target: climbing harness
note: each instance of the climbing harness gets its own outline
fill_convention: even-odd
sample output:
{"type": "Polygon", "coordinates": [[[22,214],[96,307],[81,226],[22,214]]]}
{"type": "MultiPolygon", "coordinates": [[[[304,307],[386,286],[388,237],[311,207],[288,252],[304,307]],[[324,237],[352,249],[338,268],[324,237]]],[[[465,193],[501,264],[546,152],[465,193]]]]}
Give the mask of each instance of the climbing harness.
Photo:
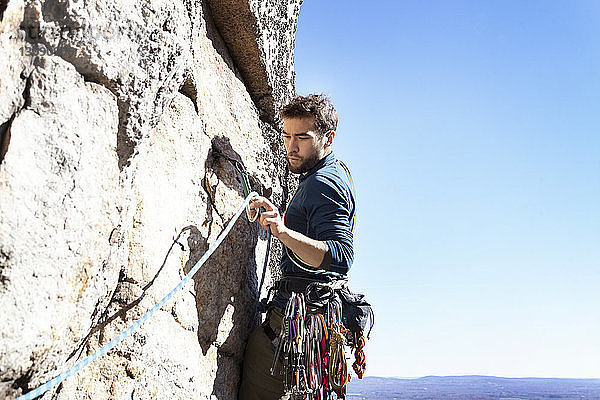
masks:
{"type": "Polygon", "coordinates": [[[103,346],[93,354],[85,358],[69,369],[37,388],[19,397],[14,400],[31,400],[43,394],[69,377],[74,375],[91,363],[105,354],[138,328],[151,317],[189,281],[214,252],[219,246],[231,230],[234,224],[247,206],[252,198],[259,195],[253,192],[248,194],[231,219],[226,227],[201,258],[179,283],[176,287],[157,303],[148,311],[128,328],[108,343],[103,346]]]}

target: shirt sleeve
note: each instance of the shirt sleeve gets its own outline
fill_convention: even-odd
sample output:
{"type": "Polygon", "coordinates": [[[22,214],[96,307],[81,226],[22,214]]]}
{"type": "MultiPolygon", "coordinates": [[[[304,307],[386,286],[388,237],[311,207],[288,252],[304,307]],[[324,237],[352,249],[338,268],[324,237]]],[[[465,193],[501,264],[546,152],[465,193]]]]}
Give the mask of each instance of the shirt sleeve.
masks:
{"type": "Polygon", "coordinates": [[[329,252],[320,268],[337,273],[347,274],[352,264],[354,256],[353,243],[352,221],[354,210],[353,199],[345,193],[326,177],[316,176],[310,184],[307,198],[312,200],[308,202],[306,211],[309,224],[309,230],[313,232],[316,240],[325,241],[329,248],[329,252]]]}

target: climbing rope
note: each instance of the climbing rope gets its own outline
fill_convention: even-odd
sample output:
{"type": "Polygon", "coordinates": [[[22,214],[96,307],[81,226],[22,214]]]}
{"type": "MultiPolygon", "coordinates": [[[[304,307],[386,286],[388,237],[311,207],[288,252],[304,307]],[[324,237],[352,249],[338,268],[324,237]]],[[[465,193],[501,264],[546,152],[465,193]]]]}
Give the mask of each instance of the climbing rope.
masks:
{"type": "Polygon", "coordinates": [[[364,375],[366,367],[366,362],[364,350],[365,344],[365,336],[361,333],[356,342],[356,346],[354,352],[355,360],[353,364],[353,368],[359,379],[362,379],[364,375]]]}
{"type": "Polygon", "coordinates": [[[345,330],[341,324],[339,325],[336,324],[330,328],[330,338],[329,342],[330,350],[329,368],[328,373],[332,389],[341,397],[345,396],[346,390],[346,386],[349,380],[347,365],[345,354],[345,330]]]}
{"type": "Polygon", "coordinates": [[[31,400],[43,394],[69,377],[76,374],[81,370],[108,352],[129,335],[143,324],[147,320],[181,289],[195,274],[214,252],[219,246],[231,230],[234,224],[247,206],[251,198],[259,195],[253,192],[248,194],[226,227],[216,240],[202,257],[185,276],[176,287],[141,317],[137,320],[128,328],[112,340],[103,346],[93,354],[87,357],[69,369],[37,388],[19,397],[14,400],[31,400]]]}
{"type": "MultiPolygon", "coordinates": [[[[215,149],[218,154],[229,161],[239,173],[241,178],[243,192],[245,197],[248,197],[251,187],[249,180],[247,171],[243,163],[229,156],[222,151],[215,149]]],[[[259,297],[263,286],[269,259],[272,237],[270,226],[267,229],[267,246],[261,279],[257,292],[259,297]]],[[[248,202],[246,206],[246,211],[247,217],[250,222],[253,222],[257,220],[260,214],[260,210],[256,210],[253,215],[248,202]]]]}
{"type": "Polygon", "coordinates": [[[346,386],[349,380],[345,351],[346,336],[347,332],[342,323],[342,305],[339,297],[334,297],[329,301],[328,308],[329,338],[329,361],[328,369],[329,381],[331,385],[331,389],[337,393],[338,397],[344,397],[346,393],[346,386]]]}

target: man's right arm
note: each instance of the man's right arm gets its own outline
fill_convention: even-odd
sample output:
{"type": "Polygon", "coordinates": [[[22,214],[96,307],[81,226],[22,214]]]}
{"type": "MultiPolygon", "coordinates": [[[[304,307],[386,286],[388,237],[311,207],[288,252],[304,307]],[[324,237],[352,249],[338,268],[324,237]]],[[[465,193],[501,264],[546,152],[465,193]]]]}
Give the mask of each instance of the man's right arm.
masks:
{"type": "Polygon", "coordinates": [[[260,196],[252,199],[252,201],[249,208],[258,209],[262,207],[266,209],[260,216],[258,220],[260,224],[264,229],[271,228],[271,233],[278,239],[306,264],[316,269],[322,264],[325,257],[329,251],[329,247],[327,242],[313,239],[289,228],[285,226],[283,219],[278,210],[269,200],[260,196]]]}

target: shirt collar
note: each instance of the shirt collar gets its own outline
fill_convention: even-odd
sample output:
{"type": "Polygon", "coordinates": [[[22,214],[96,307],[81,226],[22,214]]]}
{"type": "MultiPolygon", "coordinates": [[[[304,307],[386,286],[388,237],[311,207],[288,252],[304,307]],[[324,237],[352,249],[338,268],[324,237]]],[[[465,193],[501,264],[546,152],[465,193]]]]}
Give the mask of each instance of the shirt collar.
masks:
{"type": "Polygon", "coordinates": [[[324,157],[312,168],[308,171],[304,173],[300,174],[300,182],[301,182],[318,170],[325,166],[334,162],[335,158],[333,151],[324,157]]]}

